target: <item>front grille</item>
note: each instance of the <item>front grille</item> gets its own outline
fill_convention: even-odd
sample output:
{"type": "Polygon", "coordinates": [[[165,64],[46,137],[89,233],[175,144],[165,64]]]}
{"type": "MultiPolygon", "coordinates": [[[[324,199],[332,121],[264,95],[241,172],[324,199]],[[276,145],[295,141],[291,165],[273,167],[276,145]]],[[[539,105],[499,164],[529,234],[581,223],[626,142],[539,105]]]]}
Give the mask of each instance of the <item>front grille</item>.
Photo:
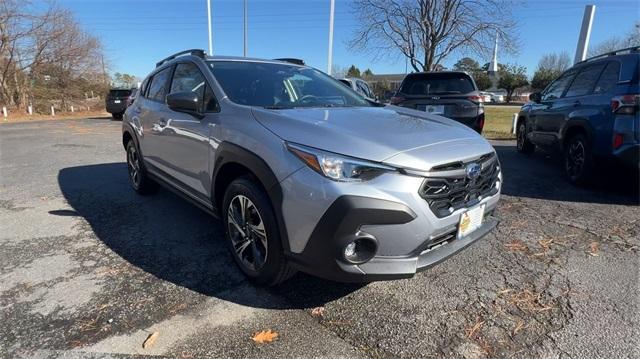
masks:
{"type": "MultiPolygon", "coordinates": [[[[426,200],[430,208],[435,215],[440,218],[444,217],[461,208],[472,206],[483,198],[496,194],[498,191],[496,184],[500,170],[498,159],[494,155],[490,157],[483,156],[477,161],[482,167],[480,174],[476,179],[469,179],[462,169],[460,174],[444,177],[427,177],[420,188],[419,193],[422,198],[426,200]]],[[[462,165],[457,168],[465,168],[462,165]]]]}

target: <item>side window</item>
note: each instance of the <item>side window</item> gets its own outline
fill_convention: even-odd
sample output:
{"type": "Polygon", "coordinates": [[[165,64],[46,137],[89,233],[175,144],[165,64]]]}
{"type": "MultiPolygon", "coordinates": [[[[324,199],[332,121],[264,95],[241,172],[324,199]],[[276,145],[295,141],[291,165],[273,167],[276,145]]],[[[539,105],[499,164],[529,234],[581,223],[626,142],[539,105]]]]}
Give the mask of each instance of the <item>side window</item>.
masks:
{"type": "Polygon", "coordinates": [[[544,92],[542,96],[542,101],[548,101],[556,99],[561,97],[567,87],[571,82],[575,75],[576,71],[575,70],[571,70],[564,74],[559,78],[550,84],[544,92]]]}
{"type": "Polygon", "coordinates": [[[591,94],[600,75],[605,65],[606,64],[599,64],[597,65],[589,66],[582,69],[571,84],[564,97],[586,96],[585,95],[591,94]]]}
{"type": "Polygon", "coordinates": [[[357,89],[358,87],[358,92],[365,96],[369,96],[365,83],[361,81],[356,81],[357,89]]]}
{"type": "Polygon", "coordinates": [[[196,65],[192,63],[179,63],[176,67],[173,77],[170,93],[181,92],[193,92],[197,93],[199,98],[202,99],[204,94],[205,79],[204,77],[196,65]]]}
{"type": "Polygon", "coordinates": [[[147,98],[155,101],[164,102],[166,101],[166,96],[168,93],[168,80],[171,73],[172,67],[168,67],[155,74],[152,79],[147,94],[147,98]]]}
{"type": "Polygon", "coordinates": [[[612,93],[619,80],[620,65],[617,61],[609,62],[603,73],[601,75],[598,81],[594,90],[594,94],[612,93]]]}

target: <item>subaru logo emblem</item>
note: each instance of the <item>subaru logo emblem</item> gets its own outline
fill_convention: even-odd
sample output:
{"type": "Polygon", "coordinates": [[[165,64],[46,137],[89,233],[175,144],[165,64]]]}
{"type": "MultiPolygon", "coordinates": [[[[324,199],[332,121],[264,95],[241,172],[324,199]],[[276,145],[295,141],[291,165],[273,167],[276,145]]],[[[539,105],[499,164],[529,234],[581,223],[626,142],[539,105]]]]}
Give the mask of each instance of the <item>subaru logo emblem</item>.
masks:
{"type": "Polygon", "coordinates": [[[479,164],[475,163],[471,163],[466,166],[465,171],[467,178],[471,179],[475,179],[480,175],[481,171],[481,167],[479,164]]]}

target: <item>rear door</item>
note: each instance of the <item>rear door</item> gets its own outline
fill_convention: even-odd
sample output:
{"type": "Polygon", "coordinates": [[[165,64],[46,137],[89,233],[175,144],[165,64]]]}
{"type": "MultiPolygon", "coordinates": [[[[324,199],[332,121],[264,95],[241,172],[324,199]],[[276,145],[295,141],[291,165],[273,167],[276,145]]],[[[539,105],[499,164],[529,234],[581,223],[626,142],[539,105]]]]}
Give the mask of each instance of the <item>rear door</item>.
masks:
{"type": "Polygon", "coordinates": [[[166,125],[169,111],[166,105],[166,96],[169,92],[170,80],[174,66],[168,66],[153,75],[145,95],[144,106],[140,106],[140,111],[137,115],[139,119],[143,134],[140,139],[141,150],[146,163],[150,164],[152,171],[161,171],[166,169],[165,162],[162,156],[162,149],[164,145],[161,138],[163,129],[166,125]]]}
{"type": "Polygon", "coordinates": [[[472,125],[479,114],[479,103],[475,85],[469,76],[463,73],[454,73],[442,72],[440,73],[423,73],[408,75],[403,82],[399,92],[406,100],[400,105],[407,107],[451,118],[468,125],[472,125]]]}

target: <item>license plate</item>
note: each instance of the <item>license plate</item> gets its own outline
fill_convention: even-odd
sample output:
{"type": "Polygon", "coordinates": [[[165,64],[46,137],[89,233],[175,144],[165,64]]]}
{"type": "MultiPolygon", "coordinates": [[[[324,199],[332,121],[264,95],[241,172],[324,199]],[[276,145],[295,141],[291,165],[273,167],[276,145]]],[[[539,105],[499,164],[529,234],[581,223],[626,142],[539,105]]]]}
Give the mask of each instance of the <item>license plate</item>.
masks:
{"type": "Polygon", "coordinates": [[[472,208],[461,214],[458,231],[458,238],[464,237],[468,235],[477,229],[482,225],[483,219],[484,214],[485,204],[483,204],[472,208]]]}
{"type": "Polygon", "coordinates": [[[118,104],[122,102],[119,100],[114,100],[114,103],[118,104]]]}
{"type": "Polygon", "coordinates": [[[419,109],[428,113],[433,114],[444,114],[444,105],[421,105],[419,109]]]}

